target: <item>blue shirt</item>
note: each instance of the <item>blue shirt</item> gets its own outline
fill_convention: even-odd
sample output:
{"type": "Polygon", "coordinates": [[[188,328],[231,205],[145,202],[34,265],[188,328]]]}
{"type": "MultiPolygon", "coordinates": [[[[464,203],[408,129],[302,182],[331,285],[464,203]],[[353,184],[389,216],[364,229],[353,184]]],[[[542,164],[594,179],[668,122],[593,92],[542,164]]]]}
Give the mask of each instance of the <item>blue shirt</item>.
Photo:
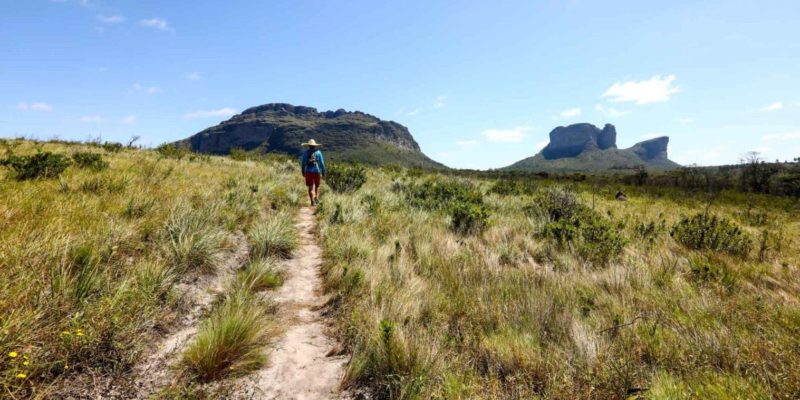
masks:
{"type": "Polygon", "coordinates": [[[302,156],[301,163],[301,169],[303,174],[308,173],[319,173],[325,176],[325,164],[323,156],[321,151],[308,149],[304,151],[302,156]],[[309,158],[312,153],[316,155],[317,165],[315,166],[309,166],[308,164],[309,158]]]}

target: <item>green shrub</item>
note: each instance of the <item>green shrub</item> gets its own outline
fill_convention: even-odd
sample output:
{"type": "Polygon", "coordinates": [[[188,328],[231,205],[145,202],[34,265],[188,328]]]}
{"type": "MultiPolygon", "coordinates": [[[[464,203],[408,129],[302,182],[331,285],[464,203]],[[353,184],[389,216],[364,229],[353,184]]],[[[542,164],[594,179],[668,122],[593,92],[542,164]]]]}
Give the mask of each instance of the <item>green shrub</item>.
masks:
{"type": "Polygon", "coordinates": [[[180,205],[171,210],[165,228],[169,243],[168,252],[179,273],[196,270],[205,273],[213,273],[221,262],[221,254],[225,247],[225,236],[213,219],[217,214],[216,209],[196,210],[186,206],[180,205]]]}
{"type": "Polygon", "coordinates": [[[489,212],[484,204],[478,204],[463,202],[458,202],[449,207],[449,212],[451,219],[451,226],[453,231],[460,234],[474,234],[482,232],[488,224],[489,212]]]}
{"type": "Polygon", "coordinates": [[[250,255],[252,259],[256,260],[274,256],[288,258],[293,250],[298,246],[298,241],[291,217],[285,213],[277,213],[251,229],[248,233],[248,237],[250,245],[250,255]]]}
{"type": "Polygon", "coordinates": [[[12,155],[5,159],[0,164],[6,166],[11,169],[15,178],[20,181],[41,178],[56,178],[72,163],[66,156],[49,152],[40,152],[31,156],[18,156],[12,155]]]}
{"type": "Polygon", "coordinates": [[[536,187],[532,181],[527,179],[526,180],[518,179],[501,179],[496,181],[490,190],[490,192],[503,196],[509,196],[514,195],[514,196],[534,194],[536,191],[536,187]]]}
{"type": "Polygon", "coordinates": [[[100,171],[108,168],[110,164],[102,159],[102,155],[97,153],[83,152],[77,152],[73,154],[72,158],[76,166],[83,169],[89,169],[95,171],[100,171]]]}
{"type": "Polygon", "coordinates": [[[700,213],[691,217],[683,216],[680,221],[673,226],[671,236],[678,242],[691,249],[721,251],[736,255],[744,256],[748,254],[751,248],[752,240],[748,234],[732,222],[727,219],[715,216],[710,216],[704,213],[700,213]]]}
{"type": "Polygon", "coordinates": [[[734,286],[738,278],[734,271],[726,264],[719,260],[707,260],[698,258],[690,261],[689,266],[689,278],[693,281],[701,285],[712,283],[717,283],[729,288],[734,286]]]}
{"type": "Polygon", "coordinates": [[[123,144],[116,142],[106,142],[101,145],[101,146],[104,150],[110,153],[117,153],[121,152],[124,148],[123,144]]]}
{"type": "Polygon", "coordinates": [[[357,191],[367,180],[365,168],[359,165],[348,166],[346,165],[337,165],[331,167],[326,173],[325,182],[334,192],[341,193],[345,193],[357,191]]]}
{"type": "Polygon", "coordinates": [[[267,259],[259,259],[249,263],[245,269],[239,271],[237,275],[237,283],[238,287],[253,293],[275,288],[283,285],[283,276],[274,261],[267,259]]]}
{"type": "Polygon", "coordinates": [[[462,203],[479,204],[483,204],[483,200],[482,193],[468,181],[458,181],[438,179],[430,179],[419,185],[409,185],[406,189],[406,197],[410,205],[417,207],[431,210],[438,209],[447,209],[453,204],[462,203]]]}
{"type": "Polygon", "coordinates": [[[157,153],[163,158],[181,159],[188,155],[190,152],[187,148],[179,146],[172,144],[162,144],[156,148],[157,153]]]}

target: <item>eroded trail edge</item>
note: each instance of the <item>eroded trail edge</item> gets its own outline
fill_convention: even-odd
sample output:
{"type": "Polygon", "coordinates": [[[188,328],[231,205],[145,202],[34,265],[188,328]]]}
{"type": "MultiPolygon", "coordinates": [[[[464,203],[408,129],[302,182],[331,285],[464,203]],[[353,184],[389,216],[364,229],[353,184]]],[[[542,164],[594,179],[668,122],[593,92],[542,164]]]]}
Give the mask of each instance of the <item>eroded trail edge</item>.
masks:
{"type": "Polygon", "coordinates": [[[339,388],[348,356],[325,357],[336,344],[335,340],[326,335],[326,324],[320,310],[326,301],[321,292],[321,281],[319,270],[322,260],[322,250],[318,245],[313,231],[316,224],[312,208],[305,207],[299,211],[295,223],[299,233],[300,245],[293,258],[284,262],[286,277],[284,284],[275,294],[273,298],[278,307],[278,323],[286,328],[284,334],[271,348],[267,367],[248,377],[242,387],[247,398],[271,399],[303,399],[307,400],[340,398],[339,388]]]}

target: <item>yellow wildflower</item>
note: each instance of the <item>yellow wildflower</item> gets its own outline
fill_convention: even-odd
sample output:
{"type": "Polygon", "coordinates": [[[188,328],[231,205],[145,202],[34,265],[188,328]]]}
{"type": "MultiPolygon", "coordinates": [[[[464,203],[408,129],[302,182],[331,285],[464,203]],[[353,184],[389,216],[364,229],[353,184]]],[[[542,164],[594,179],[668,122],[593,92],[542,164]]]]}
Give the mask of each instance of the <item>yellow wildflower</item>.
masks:
{"type": "Polygon", "coordinates": [[[63,331],[61,334],[65,336],[70,336],[71,334],[71,332],[67,331],[63,331]]]}
{"type": "Polygon", "coordinates": [[[8,356],[11,358],[16,358],[18,355],[18,353],[14,351],[12,351],[8,353],[8,356]]]}
{"type": "Polygon", "coordinates": [[[23,364],[24,366],[28,366],[29,365],[29,361],[24,361],[23,364]]]}
{"type": "Polygon", "coordinates": [[[64,366],[64,370],[68,370],[69,369],[69,365],[65,364],[64,366]]]}
{"type": "Polygon", "coordinates": [[[83,332],[78,332],[77,331],[76,336],[80,337],[84,336],[83,332]]]}
{"type": "Polygon", "coordinates": [[[26,378],[27,376],[26,374],[22,373],[18,373],[16,376],[17,378],[22,379],[26,378]]]}

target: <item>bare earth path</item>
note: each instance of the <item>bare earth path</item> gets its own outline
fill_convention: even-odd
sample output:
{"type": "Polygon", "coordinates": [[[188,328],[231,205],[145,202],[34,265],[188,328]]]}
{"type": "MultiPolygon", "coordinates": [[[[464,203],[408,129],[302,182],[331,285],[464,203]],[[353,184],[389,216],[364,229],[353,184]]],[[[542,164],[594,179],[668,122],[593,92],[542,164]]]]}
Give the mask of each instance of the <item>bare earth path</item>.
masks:
{"type": "Polygon", "coordinates": [[[322,250],[317,244],[313,232],[315,221],[312,208],[306,207],[299,210],[295,225],[299,231],[300,245],[293,258],[285,262],[287,279],[273,298],[279,309],[277,317],[279,324],[286,327],[285,333],[275,344],[269,355],[269,365],[246,379],[242,386],[242,398],[316,400],[340,398],[339,387],[347,360],[346,356],[325,357],[337,343],[325,334],[326,327],[320,309],[325,300],[321,294],[321,281],[319,274],[322,250]]]}

